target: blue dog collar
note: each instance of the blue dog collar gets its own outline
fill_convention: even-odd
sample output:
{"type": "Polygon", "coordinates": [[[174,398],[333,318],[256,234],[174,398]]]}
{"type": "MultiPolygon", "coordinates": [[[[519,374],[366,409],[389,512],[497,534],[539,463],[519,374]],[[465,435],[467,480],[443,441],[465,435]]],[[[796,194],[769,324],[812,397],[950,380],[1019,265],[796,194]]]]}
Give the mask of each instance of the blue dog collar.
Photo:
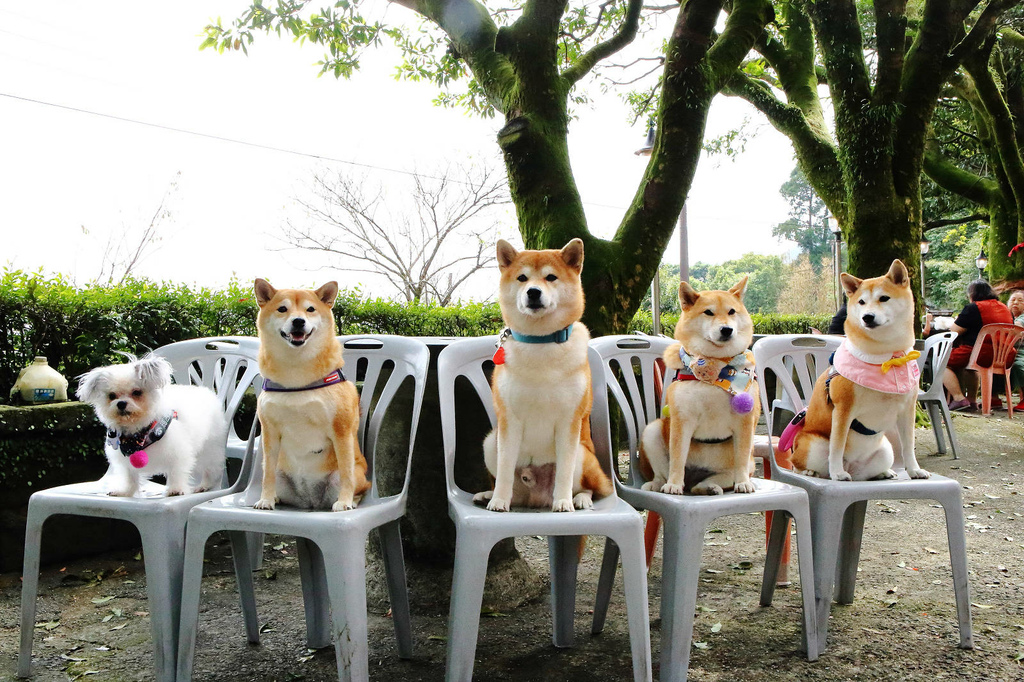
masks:
{"type": "Polygon", "coordinates": [[[513,339],[519,342],[530,344],[539,344],[552,343],[561,344],[567,342],[572,332],[573,325],[571,323],[569,326],[551,334],[545,335],[531,335],[521,334],[509,329],[509,331],[513,339]]]}

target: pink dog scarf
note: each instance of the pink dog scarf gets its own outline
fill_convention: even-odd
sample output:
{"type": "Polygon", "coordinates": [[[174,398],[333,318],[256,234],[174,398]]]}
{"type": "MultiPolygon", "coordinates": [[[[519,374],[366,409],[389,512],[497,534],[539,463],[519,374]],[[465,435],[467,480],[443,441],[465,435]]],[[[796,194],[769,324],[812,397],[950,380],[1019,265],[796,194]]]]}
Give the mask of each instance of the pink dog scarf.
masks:
{"type": "Polygon", "coordinates": [[[912,349],[908,352],[898,352],[887,358],[880,358],[876,356],[866,356],[849,347],[848,339],[844,341],[835,353],[832,361],[837,373],[860,386],[885,393],[900,394],[918,391],[920,371],[915,360],[920,356],[919,352],[912,349]]]}

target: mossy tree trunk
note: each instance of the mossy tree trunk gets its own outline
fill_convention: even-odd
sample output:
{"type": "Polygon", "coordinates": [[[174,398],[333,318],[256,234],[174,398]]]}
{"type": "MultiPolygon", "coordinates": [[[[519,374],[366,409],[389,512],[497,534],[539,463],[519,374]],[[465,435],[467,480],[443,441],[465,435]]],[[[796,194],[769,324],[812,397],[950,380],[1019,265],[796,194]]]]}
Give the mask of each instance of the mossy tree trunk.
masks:
{"type": "Polygon", "coordinates": [[[856,276],[871,277],[885,273],[894,257],[903,260],[912,275],[914,291],[919,291],[919,244],[922,234],[920,176],[923,167],[926,133],[943,86],[967,56],[991,36],[998,17],[1013,1],[993,0],[978,12],[978,1],[928,0],[911,30],[906,0],[875,0],[874,67],[869,68],[856,0],[835,0],[828,2],[776,2],[781,21],[761,35],[754,46],[761,58],[746,62],[730,79],[725,93],[747,99],[793,142],[799,166],[840,225],[849,248],[849,271],[856,276]],[[818,85],[829,86],[834,114],[834,135],[826,127],[818,85]],[[776,95],[780,89],[786,101],[776,95]]]}

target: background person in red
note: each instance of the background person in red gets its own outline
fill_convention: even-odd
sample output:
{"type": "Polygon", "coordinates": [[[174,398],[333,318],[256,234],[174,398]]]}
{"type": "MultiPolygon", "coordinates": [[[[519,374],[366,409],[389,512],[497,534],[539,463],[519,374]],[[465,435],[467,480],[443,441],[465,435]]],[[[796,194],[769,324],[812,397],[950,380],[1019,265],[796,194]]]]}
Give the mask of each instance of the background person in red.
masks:
{"type": "MultiPolygon", "coordinates": [[[[975,280],[968,287],[967,292],[970,302],[963,309],[950,327],[951,331],[956,331],[958,335],[943,377],[943,384],[950,396],[949,408],[955,411],[974,407],[973,399],[966,398],[955,371],[965,368],[969,360],[980,329],[986,324],[1001,323],[1013,323],[1013,317],[1006,305],[1000,302],[989,283],[983,280],[975,280]]],[[[992,362],[992,344],[987,340],[979,352],[978,365],[987,366],[992,362]]],[[[924,331],[926,335],[930,331],[931,319],[930,314],[924,331]]],[[[1001,405],[994,399],[993,405],[1001,405]]]]}

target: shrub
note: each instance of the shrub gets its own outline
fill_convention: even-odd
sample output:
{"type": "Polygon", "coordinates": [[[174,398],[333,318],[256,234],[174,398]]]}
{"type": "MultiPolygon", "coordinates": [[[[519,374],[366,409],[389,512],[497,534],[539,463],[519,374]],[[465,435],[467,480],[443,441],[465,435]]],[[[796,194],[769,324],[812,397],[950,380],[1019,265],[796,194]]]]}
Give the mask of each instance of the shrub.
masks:
{"type": "MultiPolygon", "coordinates": [[[[759,335],[776,334],[810,334],[812,327],[822,331],[826,330],[831,320],[832,315],[788,314],[765,314],[755,313],[751,315],[754,325],[754,333],[759,335]]],[[[640,311],[634,318],[630,327],[630,332],[641,332],[650,335],[653,331],[653,325],[650,311],[640,311]]],[[[678,320],[678,315],[672,314],[661,314],[661,321],[662,333],[671,335],[678,320]]]]}

